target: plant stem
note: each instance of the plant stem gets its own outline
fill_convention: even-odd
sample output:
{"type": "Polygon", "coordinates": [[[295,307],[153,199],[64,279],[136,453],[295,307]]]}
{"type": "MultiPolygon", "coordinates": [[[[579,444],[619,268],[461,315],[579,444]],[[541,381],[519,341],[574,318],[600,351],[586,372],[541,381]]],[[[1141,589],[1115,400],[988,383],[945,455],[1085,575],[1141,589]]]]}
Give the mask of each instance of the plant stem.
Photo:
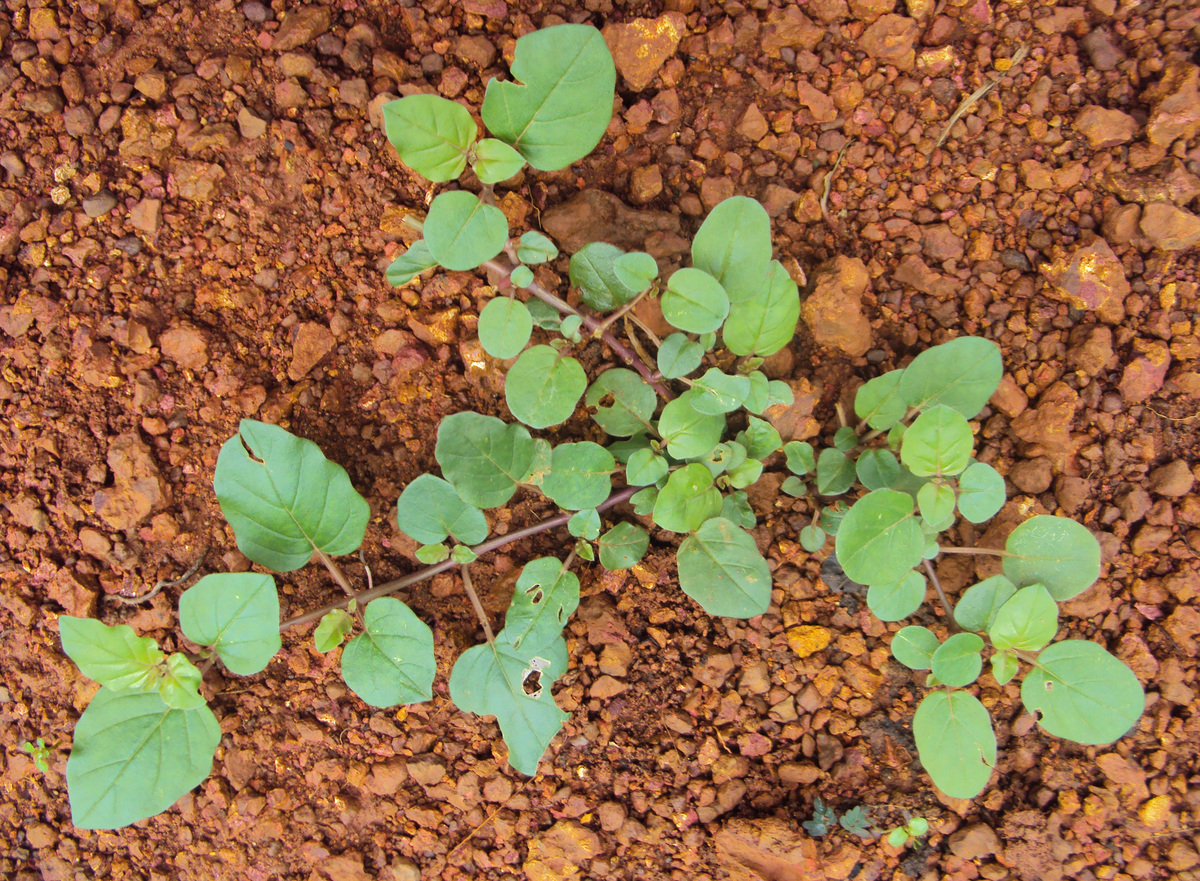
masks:
{"type": "Polygon", "coordinates": [[[460,567],[461,576],[464,588],[483,627],[487,643],[491,645],[494,641],[494,636],[484,609],[478,596],[473,587],[469,571],[469,564],[465,564],[460,567]]]}
{"type": "MultiPolygon", "coordinates": [[[[371,601],[417,583],[427,580],[458,565],[453,560],[447,559],[410,575],[390,581],[352,597],[358,601],[360,608],[371,601]]],[[[490,540],[471,548],[477,557],[497,550],[517,541],[567,524],[573,514],[565,513],[548,518],[536,524],[490,540]]],[[[280,625],[280,631],[318,620],[330,611],[347,607],[351,598],[347,598],[285,620],[280,625]]],[[[627,487],[612,494],[607,500],[597,507],[597,511],[604,511],[626,501],[643,487],[627,487]]]]}
{"type": "Polygon", "coordinates": [[[948,599],[942,587],[932,564],[929,560],[924,560],[924,566],[934,588],[943,607],[944,612],[950,631],[954,632],[959,629],[953,615],[954,610],[953,606],[948,599]]]}
{"type": "MultiPolygon", "coordinates": [[[[861,442],[864,444],[886,433],[890,430],[879,429],[870,432],[862,437],[861,442]]],[[[904,423],[913,416],[920,412],[920,407],[912,407],[906,413],[898,422],[904,423]]],[[[868,425],[867,421],[860,422],[858,428],[860,430],[868,425]]]]}
{"type": "Polygon", "coordinates": [[[330,573],[334,580],[342,589],[348,597],[353,597],[355,593],[347,577],[341,569],[329,556],[318,548],[315,553],[320,561],[330,573]]]}
{"type": "Polygon", "coordinates": [[[1010,556],[1009,552],[1002,550],[978,547],[973,547],[951,548],[941,547],[939,553],[958,554],[985,555],[1004,557],[1010,556]]]}
{"type": "Polygon", "coordinates": [[[638,294],[632,299],[603,320],[592,333],[593,338],[601,338],[611,325],[631,311],[645,296],[655,289],[651,287],[638,294]]]}

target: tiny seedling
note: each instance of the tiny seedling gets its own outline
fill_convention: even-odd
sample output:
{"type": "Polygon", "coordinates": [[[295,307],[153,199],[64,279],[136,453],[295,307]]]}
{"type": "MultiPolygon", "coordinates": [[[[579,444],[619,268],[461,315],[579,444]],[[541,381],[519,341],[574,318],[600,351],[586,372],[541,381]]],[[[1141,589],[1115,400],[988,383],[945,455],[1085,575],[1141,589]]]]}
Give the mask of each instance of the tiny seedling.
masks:
{"type": "Polygon", "coordinates": [[[21,749],[29,755],[36,768],[43,773],[47,773],[49,769],[50,747],[47,746],[43,738],[38,737],[36,743],[28,741],[21,743],[21,749]]]}
{"type": "Polygon", "coordinates": [[[887,833],[886,840],[892,847],[903,848],[925,836],[929,830],[929,824],[927,819],[920,817],[915,817],[910,819],[902,826],[898,826],[887,833]]]}
{"type": "Polygon", "coordinates": [[[820,797],[814,798],[813,815],[811,819],[802,823],[802,827],[813,837],[822,837],[829,832],[837,821],[837,814],[824,803],[820,797]]]}
{"type": "MultiPolygon", "coordinates": [[[[420,545],[415,555],[426,568],[384,585],[358,591],[336,559],[360,551],[371,510],[344,470],[312,443],[273,425],[245,419],[217,456],[213,488],[241,552],[267,572],[209,574],[180,596],[178,650],[169,653],[124,625],[60,616],[63,649],[101,687],[78,721],[66,774],[73,822],[83,828],[117,828],[163,811],[210,773],[222,730],[202,690],[204,675],[218,661],[233,675],[259,674],[281,648],[281,630],[315,623],[314,650],[340,653],[341,674],[352,692],[373,708],[431,701],[436,671],[432,630],[394,592],[455,569],[486,640],[459,655],[449,675],[448,697],[462,711],[496,717],[512,768],[531,776],[567,718],[551,691],[570,663],[563,630],[580,600],[579,559],[617,571],[639,565],[654,538],[661,551],[674,550],[679,588],[710,615],[749,619],[771,606],[772,574],[750,531],[757,523],[746,492],[776,462],[790,471],[782,491],[806,499],[815,516],[798,538],[813,553],[831,537],[846,576],[868,586],[868,605],[887,622],[914,614],[926,597],[922,565],[941,596],[930,559],[979,549],[943,547],[939,536],[961,516],[975,523],[989,520],[1005,501],[1003,478],[974,458],[970,420],[985,405],[1003,372],[998,348],[987,340],[964,338],[938,346],[860,388],[855,405],[860,425],[841,427],[828,450],[781,438],[767,411],[792,404],[791,387],[758,369],[792,340],[801,310],[797,285],[773,254],[769,216],[757,201],[734,196],[713,207],[693,239],[690,264],[662,277],[654,257],[597,241],[571,255],[566,271],[583,309],[535,281],[533,267],[559,258],[555,243],[537,230],[512,235],[492,188],[523,169],[561,170],[594,149],[610,119],[616,73],[604,40],[590,27],[563,24],[517,40],[511,82],[489,82],[480,115],[491,137],[482,138],[468,109],[432,94],[404,97],[383,108],[388,136],[404,163],[433,182],[455,181],[470,166],[482,191],[452,190],[436,195],[419,227],[423,234],[385,270],[391,285],[406,285],[428,269],[488,270],[498,285],[479,314],[478,335],[485,352],[508,365],[503,398],[515,422],[465,410],[442,419],[432,453],[439,469],[411,480],[396,499],[396,526],[420,545]],[[564,526],[575,541],[565,558],[540,557],[524,564],[498,633],[474,591],[471,572],[481,559],[519,539],[564,526]],[[293,572],[312,561],[324,566],[346,597],[282,622],[274,572],[293,572]],[[517,495],[543,498],[561,511],[532,526],[493,536],[485,511],[507,505],[517,495]],[[588,418],[605,437],[554,444],[536,432],[588,418]],[[654,297],[674,331],[661,340],[633,317],[633,306],[654,297]],[[583,364],[606,364],[590,377],[583,364]]],[[[980,673],[984,634],[992,645],[991,670],[1002,684],[1027,663],[1023,697],[1047,730],[1090,744],[1119,738],[1141,715],[1141,689],[1130,671],[1098,645],[1073,639],[1045,648],[1057,630],[1055,602],[1068,599],[1096,580],[1099,548],[1084,526],[1059,518],[1036,517],[1014,531],[1003,554],[1003,574],[969,589],[953,613],[954,633],[943,641],[926,627],[905,627],[892,640],[897,660],[934,673],[913,724],[921,758],[939,788],[966,797],[984,789],[996,756],[988,711],[967,689],[980,673]]],[[[817,815],[804,828],[823,835],[835,818],[818,800],[817,815]]],[[[866,830],[866,813],[849,813],[841,824],[856,835],[866,830]]]]}

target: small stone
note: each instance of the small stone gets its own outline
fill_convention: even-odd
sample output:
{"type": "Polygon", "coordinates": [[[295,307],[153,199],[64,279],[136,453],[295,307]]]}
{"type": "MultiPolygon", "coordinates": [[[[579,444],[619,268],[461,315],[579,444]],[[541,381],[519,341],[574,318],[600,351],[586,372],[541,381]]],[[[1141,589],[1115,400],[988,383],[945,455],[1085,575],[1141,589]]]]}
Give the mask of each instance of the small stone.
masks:
{"type": "Polygon", "coordinates": [[[56,42],[62,39],[62,34],[56,18],[55,12],[49,7],[30,9],[28,20],[28,31],[30,39],[37,41],[44,41],[56,42]]]}
{"type": "Polygon", "coordinates": [[[242,6],[243,15],[250,21],[257,24],[263,23],[271,16],[271,12],[267,6],[257,0],[247,0],[242,6]]]}
{"type": "Polygon", "coordinates": [[[1113,42],[1107,30],[1102,27],[1097,27],[1090,30],[1080,43],[1087,52],[1094,68],[1101,71],[1113,70],[1121,61],[1125,60],[1125,55],[1113,42]]]}
{"type": "Polygon", "coordinates": [[[312,322],[306,322],[300,325],[293,347],[292,359],[288,372],[289,378],[295,381],[302,379],[323,359],[332,351],[336,343],[335,337],[328,327],[312,322]]]}
{"type": "Polygon", "coordinates": [[[629,665],[632,660],[632,651],[626,643],[622,642],[607,643],[601,653],[598,663],[602,673],[616,677],[623,677],[627,674],[629,665]]]}
{"type": "Polygon", "coordinates": [[[923,252],[932,259],[939,262],[956,261],[963,257],[965,250],[965,243],[961,237],[954,233],[949,224],[938,224],[922,228],[921,234],[923,252]]]}
{"type": "Polygon", "coordinates": [[[306,105],[309,100],[307,92],[301,84],[293,80],[285,80],[276,84],[274,88],[274,97],[277,104],[284,108],[298,108],[306,105]]]}
{"type": "Polygon", "coordinates": [[[613,194],[598,190],[583,190],[566,202],[547,209],[542,217],[543,227],[565,253],[572,254],[591,241],[605,241],[627,250],[645,249],[649,238],[655,233],[681,233],[680,219],[669,212],[645,209],[632,209],[613,194]]]}
{"type": "Polygon", "coordinates": [[[783,49],[810,51],[814,49],[825,35],[826,29],[818,26],[796,6],[788,4],[782,9],[770,9],[767,14],[767,22],[761,33],[761,44],[763,52],[769,56],[780,57],[783,49]]]}
{"type": "Polygon", "coordinates": [[[65,105],[64,99],[58,89],[40,89],[25,93],[21,103],[22,108],[30,113],[40,117],[45,117],[55,115],[61,112],[65,105]]]}
{"type": "Polygon", "coordinates": [[[849,9],[855,18],[869,24],[873,22],[881,16],[894,11],[896,4],[896,0],[849,0],[849,9]]]}
{"type": "Polygon", "coordinates": [[[602,33],[612,55],[616,69],[632,91],[641,91],[649,87],[663,65],[675,52],[686,30],[686,17],[680,12],[669,12],[655,19],[639,18],[625,23],[604,26],[602,33]]]}
{"type": "Polygon", "coordinates": [[[157,70],[149,70],[137,76],[134,83],[134,88],[149,99],[155,101],[161,100],[167,94],[167,82],[165,73],[157,70]]]}
{"type": "Polygon", "coordinates": [[[161,224],[161,200],[157,199],[146,198],[139,201],[129,210],[129,220],[134,229],[151,234],[157,232],[161,224]]]}
{"type": "Polygon", "coordinates": [[[497,56],[496,46],[486,36],[480,35],[475,36],[462,35],[452,44],[451,53],[460,60],[472,65],[480,70],[485,70],[491,67],[497,56]]]}
{"type": "Polygon", "coordinates": [[[1047,190],[1054,187],[1054,180],[1050,170],[1043,164],[1031,158],[1020,163],[1020,173],[1022,181],[1032,190],[1047,190]]]}
{"type": "Polygon", "coordinates": [[[1143,93],[1143,100],[1153,105],[1147,123],[1147,137],[1152,144],[1168,147],[1178,139],[1191,140],[1200,130],[1200,67],[1172,60],[1167,63],[1166,69],[1161,79],[1143,93]]]}
{"type": "Polygon", "coordinates": [[[1084,135],[1092,149],[1108,148],[1126,143],[1136,135],[1138,128],[1137,122],[1130,116],[1118,110],[1102,108],[1096,105],[1088,105],[1082,109],[1075,119],[1074,129],[1084,135]]]}
{"type": "Polygon", "coordinates": [[[331,856],[321,861],[318,866],[320,872],[331,881],[374,881],[373,877],[365,871],[362,856],[358,854],[345,853],[337,856],[331,856]]]}
{"type": "Polygon", "coordinates": [[[601,851],[601,841],[595,833],[573,820],[561,820],[548,830],[537,835],[529,841],[526,859],[522,867],[529,881],[549,881],[553,879],[569,879],[579,876],[579,870],[601,851]]]}
{"type": "Polygon", "coordinates": [[[1167,343],[1161,340],[1152,340],[1140,345],[1140,339],[1135,344],[1135,350],[1140,349],[1141,353],[1127,364],[1118,385],[1122,397],[1129,405],[1146,401],[1161,389],[1172,360],[1167,343]]]}
{"type": "Polygon", "coordinates": [[[1096,238],[1090,244],[1072,251],[1057,251],[1052,263],[1041,266],[1041,271],[1048,283],[1045,294],[1083,311],[1094,312],[1104,323],[1116,325],[1125,318],[1124,301],[1131,289],[1121,262],[1104,239],[1096,238]]]}
{"type": "Polygon", "coordinates": [[[95,195],[82,199],[82,206],[87,216],[94,219],[109,213],[117,204],[117,200],[113,194],[105,189],[95,195]]]}
{"type": "Polygon", "coordinates": [[[1046,491],[1050,487],[1053,477],[1052,465],[1049,459],[1044,458],[1027,459],[1017,462],[1010,470],[1007,475],[1010,481],[1020,490],[1025,493],[1038,494],[1046,491]]]}
{"type": "Polygon", "coordinates": [[[1001,264],[1007,269],[1013,269],[1023,272],[1028,272],[1032,270],[1032,265],[1029,259],[1022,251],[1015,249],[1003,249],[999,255],[1001,264]]]}
{"type": "Polygon", "coordinates": [[[595,680],[589,690],[589,696],[601,700],[606,700],[616,696],[627,690],[629,686],[611,676],[603,675],[595,680]]]}
{"type": "Polygon", "coordinates": [[[813,119],[816,123],[826,123],[834,121],[837,117],[837,111],[836,98],[831,97],[813,86],[805,80],[801,79],[796,84],[798,101],[812,113],[813,119]]]}
{"type": "Polygon", "coordinates": [[[165,356],[186,369],[198,370],[204,367],[208,362],[207,342],[203,333],[192,325],[180,324],[172,327],[159,336],[159,347],[165,356]]]}
{"type": "Polygon", "coordinates": [[[64,126],[67,134],[73,137],[81,137],[94,133],[96,125],[94,117],[89,109],[83,106],[71,106],[64,109],[64,126]]]}
{"type": "Polygon", "coordinates": [[[1028,408],[1028,399],[1011,375],[1006,373],[1002,378],[996,390],[989,401],[992,406],[1011,419],[1019,415],[1028,408]]]}
{"type": "Polygon", "coordinates": [[[285,77],[308,78],[315,72],[316,62],[312,55],[305,53],[297,53],[290,52],[282,54],[277,63],[278,68],[285,77]]]}
{"type": "Polygon", "coordinates": [[[915,20],[895,14],[886,14],[869,26],[863,33],[859,41],[861,48],[871,57],[883,64],[890,64],[903,71],[913,70],[915,63],[915,48],[921,29],[915,20]]]}
{"type": "Polygon", "coordinates": [[[267,132],[268,123],[244,107],[237,113],[237,122],[242,137],[248,139],[256,139],[261,137],[267,132]]]}
{"type": "Polygon", "coordinates": [[[830,631],[826,628],[813,625],[800,625],[787,630],[787,639],[789,646],[798,657],[803,659],[827,648],[830,644],[832,636],[830,631]]]}
{"type": "Polygon", "coordinates": [[[1141,206],[1136,204],[1119,204],[1106,214],[1102,224],[1101,231],[1105,240],[1113,244],[1130,244],[1138,234],[1142,210],[1141,206]]]}
{"type": "Polygon", "coordinates": [[[4,507],[9,511],[15,521],[22,526],[36,532],[43,532],[49,527],[50,522],[46,513],[31,496],[21,495],[4,503],[4,507]]]}
{"type": "Polygon", "coordinates": [[[1144,206],[1140,223],[1141,232],[1155,248],[1168,251],[1184,250],[1200,243],[1200,217],[1164,202],[1154,202],[1144,206]]]}
{"type": "Polygon", "coordinates": [[[737,128],[738,133],[750,140],[756,142],[762,139],[769,131],[769,124],[757,106],[758,105],[751,103],[745,112],[737,128]]]}
{"type": "Polygon", "coordinates": [[[307,7],[288,13],[274,37],[272,48],[280,52],[292,50],[313,41],[319,36],[329,30],[332,22],[331,10],[323,5],[307,7]]]}
{"type": "Polygon", "coordinates": [[[1055,463],[1060,463],[1073,454],[1079,445],[1079,441],[1071,437],[1071,430],[1079,403],[1079,394],[1063,382],[1055,382],[1040,396],[1034,409],[1027,410],[1012,420],[1009,428],[1018,439],[1031,446],[1030,455],[1049,455],[1055,463]]]}
{"type": "Polygon", "coordinates": [[[4,169],[7,181],[12,182],[21,178],[26,173],[26,165],[19,155],[12,151],[5,151],[0,157],[0,168],[4,169]]]}
{"type": "Polygon", "coordinates": [[[644,204],[651,201],[663,191],[663,182],[661,172],[656,164],[634,167],[630,179],[630,200],[636,204],[644,204]]]}
{"type": "Polygon", "coordinates": [[[133,529],[153,512],[166,506],[168,500],[167,489],[149,447],[135,434],[124,434],[113,439],[107,451],[106,461],[113,474],[113,486],[97,492],[93,499],[93,506],[98,516],[112,529],[123,531],[133,529]]]}
{"type": "Polygon", "coordinates": [[[762,199],[763,206],[770,217],[775,218],[786,215],[799,198],[800,194],[786,187],[776,184],[768,184],[762,199]]]}
{"type": "Polygon", "coordinates": [[[955,296],[959,289],[958,284],[951,278],[945,276],[931,268],[918,255],[912,254],[902,258],[899,265],[892,275],[892,279],[901,284],[908,285],[920,292],[941,299],[947,299],[955,296]]]}
{"type": "Polygon", "coordinates": [[[607,832],[613,832],[621,828],[627,817],[627,810],[623,804],[612,801],[602,802],[597,811],[598,818],[602,829],[607,832]]]}
{"type": "Polygon", "coordinates": [[[819,344],[832,347],[855,357],[863,355],[869,350],[871,343],[871,327],[862,308],[861,298],[870,285],[870,277],[864,263],[859,259],[839,255],[833,260],[819,268],[813,273],[812,290],[802,305],[802,316],[819,344]]]}
{"type": "Polygon", "coordinates": [[[1107,326],[1086,326],[1074,329],[1070,337],[1071,346],[1068,352],[1068,362],[1075,368],[1092,377],[1099,375],[1113,357],[1113,339],[1112,332],[1107,326]]]}
{"type": "Polygon", "coordinates": [[[998,854],[1004,849],[999,838],[993,829],[983,824],[974,824],[951,835],[948,842],[949,848],[953,854],[961,859],[970,861],[980,859],[998,854]]]}
{"type": "Polygon", "coordinates": [[[1149,476],[1149,487],[1151,491],[1163,497],[1170,498],[1183,498],[1189,494],[1194,484],[1194,476],[1187,462],[1182,459],[1177,459],[1151,472],[1149,476]]]}
{"type": "Polygon", "coordinates": [[[29,845],[35,849],[40,850],[51,847],[58,841],[58,834],[53,828],[45,824],[35,822],[25,826],[25,835],[29,845]]]}
{"type": "Polygon", "coordinates": [[[718,204],[734,195],[736,186],[733,180],[727,177],[707,177],[700,183],[700,200],[705,210],[710,211],[718,204]]]}

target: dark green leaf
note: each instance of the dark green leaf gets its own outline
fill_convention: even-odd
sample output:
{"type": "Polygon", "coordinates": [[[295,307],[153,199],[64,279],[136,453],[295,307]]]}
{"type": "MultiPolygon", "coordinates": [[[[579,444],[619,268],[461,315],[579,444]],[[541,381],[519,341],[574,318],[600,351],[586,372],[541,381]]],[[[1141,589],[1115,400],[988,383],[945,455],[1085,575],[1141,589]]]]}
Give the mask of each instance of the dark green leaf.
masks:
{"type": "Polygon", "coordinates": [[[497,297],[488,302],[479,315],[478,334],[479,340],[484,349],[493,357],[504,359],[515,357],[528,343],[533,325],[532,318],[524,303],[511,297],[497,297]]]}
{"type": "Polygon", "coordinates": [[[448,535],[465,544],[477,544],[487,538],[488,526],[481,510],[463,501],[453,485],[447,481],[429,474],[421,474],[404,489],[397,502],[397,524],[400,530],[422,544],[435,544],[444,541],[448,535]]]}
{"type": "Polygon", "coordinates": [[[688,375],[699,367],[706,350],[702,345],[691,340],[684,333],[673,333],[664,340],[657,353],[657,364],[659,371],[665,379],[673,379],[688,375]]]}
{"type": "Polygon", "coordinates": [[[977,415],[997,388],[1003,373],[1003,367],[999,347],[991,341],[973,337],[962,337],[926,350],[917,356],[904,371],[898,387],[901,396],[908,406],[922,408],[938,405],[950,407],[969,419],[977,415]]]}
{"type": "Polygon", "coordinates": [[[731,412],[741,407],[750,391],[751,383],[749,377],[726,374],[717,368],[711,368],[694,384],[695,393],[692,397],[692,406],[699,412],[709,415],[720,415],[731,412]]]}
{"type": "Polygon", "coordinates": [[[885,585],[873,585],[869,587],[867,601],[869,608],[881,620],[887,622],[902,620],[915,612],[923,603],[926,592],[926,582],[924,577],[916,571],[909,571],[900,581],[885,585]]]}
{"type": "Polygon", "coordinates": [[[572,516],[568,522],[568,531],[572,536],[588,540],[594,540],[599,537],[602,524],[598,513],[595,508],[579,511],[572,516]]]}
{"type": "Polygon", "coordinates": [[[832,496],[844,493],[854,484],[856,476],[855,461],[834,448],[826,448],[819,454],[816,470],[816,489],[821,495],[832,496]]]}
{"type": "Polygon", "coordinates": [[[583,301],[591,309],[602,312],[612,310],[632,300],[640,291],[623,283],[616,273],[614,263],[626,253],[614,245],[601,242],[591,242],[571,256],[569,267],[569,276],[571,283],[580,289],[583,301]]]}
{"type": "Polygon", "coordinates": [[[968,466],[958,479],[958,511],[971,523],[983,523],[999,512],[1006,500],[1005,479],[989,465],[977,462],[968,466]]]}
{"type": "Polygon", "coordinates": [[[519,240],[517,248],[517,258],[524,264],[534,265],[544,263],[554,259],[558,256],[559,252],[554,242],[542,233],[531,230],[522,234],[519,240]]]}
{"type": "Polygon", "coordinates": [[[811,444],[806,442],[790,441],[782,447],[786,457],[786,463],[789,470],[794,474],[802,476],[808,474],[815,466],[814,450],[811,444]]]}
{"type": "Polygon", "coordinates": [[[615,467],[615,460],[606,449],[592,442],[585,441],[576,443],[567,443],[556,446],[553,451],[551,472],[543,479],[541,490],[560,507],[571,510],[581,510],[594,508],[608,498],[611,492],[611,475],[615,467]]]}
{"type": "Polygon", "coordinates": [[[1015,594],[1016,590],[1012,583],[1001,574],[986,579],[967,589],[960,598],[954,610],[954,617],[959,626],[968,631],[985,632],[991,627],[1000,608],[1015,594]]]}
{"type": "Polygon", "coordinates": [[[965,691],[939,692],[928,694],[918,707],[913,720],[913,732],[922,764],[940,791],[953,798],[972,798],[982,792],[991,776],[996,758],[996,741],[988,712],[979,700],[965,691]]]}
{"type": "Polygon", "coordinates": [[[704,456],[719,443],[726,426],[725,417],[708,415],[698,412],[691,403],[695,392],[690,390],[666,404],[660,416],[658,429],[668,448],[668,452],[677,459],[686,459],[704,456]]]}
{"type": "Polygon", "coordinates": [[[626,483],[631,486],[648,486],[654,484],[667,474],[669,466],[665,458],[656,454],[649,448],[638,450],[630,456],[626,470],[626,483]]]}
{"type": "Polygon", "coordinates": [[[699,463],[691,463],[673,472],[658,495],[653,512],[654,522],[663,529],[679,533],[686,533],[697,529],[708,520],[720,515],[722,504],[721,495],[713,485],[713,478],[706,467],[699,463]]]}
{"type": "Polygon", "coordinates": [[[623,368],[613,368],[602,372],[587,389],[585,400],[587,407],[597,409],[592,415],[597,424],[610,436],[629,436],[645,431],[657,405],[657,396],[653,389],[634,371],[623,368]]]}
{"type": "Polygon", "coordinates": [[[756,294],[744,300],[739,300],[731,310],[722,332],[724,345],[734,354],[741,356],[754,354],[768,356],[781,350],[792,341],[800,315],[800,303],[797,285],[778,261],[771,261],[765,280],[756,294]]]}
{"type": "Polygon", "coordinates": [[[931,660],[932,673],[942,683],[951,687],[962,687],[968,685],[977,679],[982,669],[982,658],[980,653],[984,646],[984,641],[975,633],[958,633],[949,637],[934,653],[931,660]]]}
{"type": "Polygon", "coordinates": [[[930,669],[933,656],[941,644],[936,636],[927,628],[913,625],[900,629],[893,638],[891,644],[891,653],[898,662],[913,670],[923,670],[930,669]]]}
{"type": "Polygon", "coordinates": [[[885,431],[896,425],[907,413],[908,407],[899,393],[898,388],[903,370],[894,370],[870,380],[857,390],[854,405],[856,415],[867,423],[872,429],[885,431]]]}
{"type": "Polygon", "coordinates": [[[628,569],[637,564],[643,557],[648,547],[649,538],[645,530],[634,524],[627,522],[620,522],[604,534],[598,541],[601,564],[608,570],[628,569]]]}
{"type": "Polygon", "coordinates": [[[859,457],[856,463],[856,471],[858,479],[868,490],[887,488],[894,488],[901,475],[901,467],[895,456],[889,450],[877,449],[871,449],[863,452],[859,457]]]}
{"type": "Polygon", "coordinates": [[[650,287],[658,275],[658,267],[654,257],[644,252],[631,252],[618,257],[613,264],[614,272],[621,283],[630,288],[640,292],[650,287]]]}

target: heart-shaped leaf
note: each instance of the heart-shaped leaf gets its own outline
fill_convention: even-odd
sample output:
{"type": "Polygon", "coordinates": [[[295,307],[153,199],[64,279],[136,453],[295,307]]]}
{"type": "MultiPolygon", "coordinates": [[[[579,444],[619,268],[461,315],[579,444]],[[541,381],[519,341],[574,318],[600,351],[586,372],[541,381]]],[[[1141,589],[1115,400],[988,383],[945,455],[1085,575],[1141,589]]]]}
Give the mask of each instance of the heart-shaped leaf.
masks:
{"type": "Polygon", "coordinates": [[[423,702],[432,699],[432,684],[436,670],[432,631],[401,601],[387,596],[370,602],[363,612],[365,631],[350,641],[343,650],[341,662],[343,678],[350,689],[371,706],[382,707],[423,702]]]}
{"type": "Polygon", "coordinates": [[[458,178],[466,166],[468,153],[478,134],[477,127],[468,110],[455,102],[430,94],[418,94],[387,102],[382,110],[387,138],[396,149],[402,161],[419,174],[433,182],[445,182],[458,178]]]}
{"type": "Polygon", "coordinates": [[[280,608],[275,579],[269,575],[256,573],[220,573],[207,575],[179,597],[179,617],[182,631],[193,643],[213,649],[227,669],[238,675],[252,675],[264,669],[281,647],[279,627],[280,608]]]}
{"type": "Polygon", "coordinates": [[[771,575],[766,561],[759,552],[753,538],[747,531],[719,516],[704,522],[697,531],[684,540],[676,554],[681,588],[711,615],[739,618],[749,618],[764,613],[771,603],[771,575]]]}
{"type": "Polygon", "coordinates": [[[438,429],[435,456],[445,477],[454,487],[464,502],[484,509],[502,506],[512,497],[518,483],[525,480],[534,458],[535,443],[525,427],[507,424],[498,418],[467,411],[454,414],[443,419],[438,429]]]}
{"type": "Polygon", "coordinates": [[[463,501],[455,487],[448,481],[430,474],[422,474],[409,483],[398,499],[396,515],[397,525],[402,532],[424,545],[441,543],[449,536],[466,545],[474,545],[486,539],[488,532],[487,522],[481,510],[463,501]]]}

